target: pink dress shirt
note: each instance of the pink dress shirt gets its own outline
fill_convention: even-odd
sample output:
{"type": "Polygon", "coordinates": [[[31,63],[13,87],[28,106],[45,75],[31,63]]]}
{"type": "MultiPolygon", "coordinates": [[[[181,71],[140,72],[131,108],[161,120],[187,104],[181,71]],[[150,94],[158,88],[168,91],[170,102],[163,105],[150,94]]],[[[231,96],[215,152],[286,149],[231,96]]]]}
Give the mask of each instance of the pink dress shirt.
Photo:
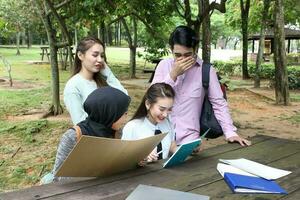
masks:
{"type": "MultiPolygon", "coordinates": [[[[199,120],[202,108],[202,106],[205,94],[202,85],[202,60],[198,58],[194,66],[186,71],[185,73],[177,77],[175,83],[169,75],[174,63],[174,58],[168,58],[163,60],[159,63],[155,72],[154,78],[152,83],[164,82],[172,86],[176,94],[172,113],[170,115],[170,119],[173,124],[176,135],[176,143],[180,144],[199,138],[199,133],[200,127],[199,120]]],[[[235,127],[231,118],[226,100],[223,98],[223,94],[217,77],[215,69],[211,66],[210,75],[210,79],[208,93],[209,99],[213,107],[215,115],[223,130],[226,139],[233,136],[237,136],[235,127]]]]}

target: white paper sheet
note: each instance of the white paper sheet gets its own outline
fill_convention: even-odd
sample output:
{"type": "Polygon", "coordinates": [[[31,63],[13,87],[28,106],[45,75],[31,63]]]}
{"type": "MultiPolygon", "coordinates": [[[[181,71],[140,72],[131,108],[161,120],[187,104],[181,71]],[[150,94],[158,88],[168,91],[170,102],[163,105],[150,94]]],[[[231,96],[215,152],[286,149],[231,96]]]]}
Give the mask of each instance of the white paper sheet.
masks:
{"type": "Polygon", "coordinates": [[[221,177],[224,177],[224,173],[231,173],[243,175],[257,177],[259,176],[256,176],[240,169],[230,165],[221,163],[218,163],[217,168],[218,172],[223,176],[221,177]]]}
{"type": "Polygon", "coordinates": [[[222,159],[218,159],[222,162],[230,165],[247,172],[258,176],[264,178],[268,180],[274,180],[282,177],[287,175],[291,173],[291,171],[288,171],[275,168],[264,165],[247,159],[241,158],[239,159],[228,160],[222,159]]]}

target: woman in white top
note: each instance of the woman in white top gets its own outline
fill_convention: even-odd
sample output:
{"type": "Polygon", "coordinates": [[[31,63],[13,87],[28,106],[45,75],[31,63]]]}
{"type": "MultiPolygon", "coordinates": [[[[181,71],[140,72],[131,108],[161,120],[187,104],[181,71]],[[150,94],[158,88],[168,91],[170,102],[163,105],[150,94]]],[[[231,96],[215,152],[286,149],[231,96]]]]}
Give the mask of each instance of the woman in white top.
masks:
{"type": "MultiPolygon", "coordinates": [[[[168,114],[172,111],[173,102],[174,102],[175,93],[171,86],[167,84],[163,83],[157,83],[152,85],[147,91],[139,107],[131,120],[127,123],[123,129],[122,134],[122,139],[127,140],[133,140],[140,139],[148,137],[155,135],[155,132],[158,130],[163,133],[169,133],[161,142],[161,147],[157,146],[149,155],[144,161],[151,162],[155,161],[161,158],[166,159],[170,154],[174,153],[177,147],[175,141],[175,136],[173,128],[168,118],[168,114]]],[[[141,161],[140,165],[144,165],[146,163],[141,161]]]]}
{"type": "Polygon", "coordinates": [[[74,69],[73,74],[66,84],[64,91],[64,102],[68,111],[69,111],[73,124],[76,124],[86,119],[87,115],[83,108],[83,104],[86,99],[88,95],[96,89],[100,87],[108,85],[115,88],[120,90],[126,94],[128,94],[126,89],[122,85],[112,72],[105,62],[105,50],[104,45],[99,39],[92,37],[86,37],[80,41],[77,47],[75,56],[74,69]]]}

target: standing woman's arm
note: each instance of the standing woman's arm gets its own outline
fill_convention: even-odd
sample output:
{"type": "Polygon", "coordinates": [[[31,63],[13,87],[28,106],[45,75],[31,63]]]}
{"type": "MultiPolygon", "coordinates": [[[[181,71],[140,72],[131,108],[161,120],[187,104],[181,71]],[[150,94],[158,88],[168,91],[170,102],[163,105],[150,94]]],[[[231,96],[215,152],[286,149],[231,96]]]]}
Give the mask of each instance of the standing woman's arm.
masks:
{"type": "Polygon", "coordinates": [[[128,94],[128,93],[126,89],[122,86],[120,82],[115,76],[111,70],[107,65],[105,65],[105,69],[101,72],[102,74],[103,75],[107,77],[107,81],[106,79],[108,85],[115,88],[120,90],[126,94],[127,96],[128,94]]]}

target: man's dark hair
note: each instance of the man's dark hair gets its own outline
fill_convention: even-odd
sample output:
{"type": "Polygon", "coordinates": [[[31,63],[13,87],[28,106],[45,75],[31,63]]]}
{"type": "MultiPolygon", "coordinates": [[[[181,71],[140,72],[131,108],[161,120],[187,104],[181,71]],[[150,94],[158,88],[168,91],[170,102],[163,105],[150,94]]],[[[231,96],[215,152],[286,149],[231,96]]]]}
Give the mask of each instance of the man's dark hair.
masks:
{"type": "Polygon", "coordinates": [[[195,49],[199,42],[199,40],[197,36],[195,31],[192,29],[190,27],[181,25],[181,26],[176,27],[174,31],[171,34],[169,40],[169,44],[172,50],[173,50],[175,44],[181,45],[186,47],[195,49]]]}

